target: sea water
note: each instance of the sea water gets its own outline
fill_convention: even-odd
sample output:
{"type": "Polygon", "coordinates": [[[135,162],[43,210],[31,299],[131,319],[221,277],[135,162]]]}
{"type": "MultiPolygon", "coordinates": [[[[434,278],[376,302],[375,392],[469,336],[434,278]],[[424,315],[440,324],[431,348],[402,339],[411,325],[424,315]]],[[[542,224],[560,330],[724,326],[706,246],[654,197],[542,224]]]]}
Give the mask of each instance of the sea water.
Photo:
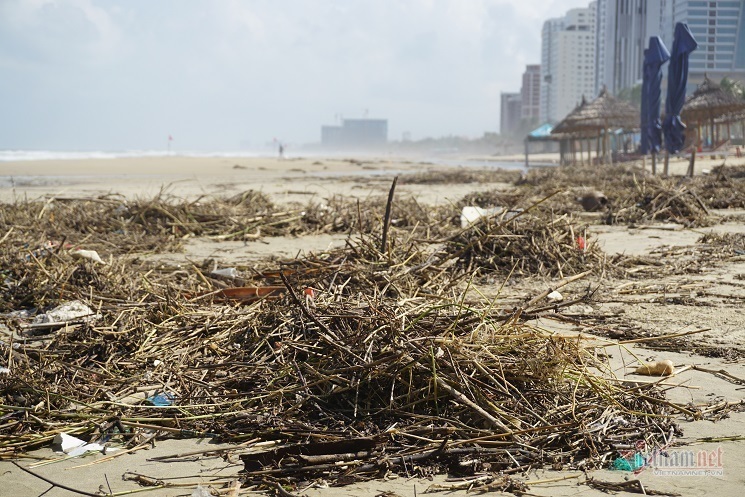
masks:
{"type": "Polygon", "coordinates": [[[149,158],[172,157],[261,157],[274,156],[271,154],[264,154],[255,152],[243,151],[210,152],[182,151],[177,152],[149,150],[98,151],[60,151],[38,150],[0,150],[0,162],[34,161],[51,160],[109,159],[126,158],[149,158]]]}

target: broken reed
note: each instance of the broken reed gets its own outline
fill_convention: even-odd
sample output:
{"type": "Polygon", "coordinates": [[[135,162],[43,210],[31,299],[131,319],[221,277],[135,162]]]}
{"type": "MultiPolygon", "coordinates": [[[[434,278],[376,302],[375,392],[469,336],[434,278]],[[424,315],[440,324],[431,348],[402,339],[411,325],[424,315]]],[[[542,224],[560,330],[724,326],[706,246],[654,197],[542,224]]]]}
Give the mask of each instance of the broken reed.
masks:
{"type": "Polygon", "coordinates": [[[112,420],[156,426],[173,435],[218,436],[227,442],[256,438],[299,444],[312,436],[332,440],[363,436],[384,436],[386,453],[427,449],[444,438],[457,445],[501,446],[505,443],[525,448],[519,455],[498,451],[488,457],[495,467],[508,470],[518,463],[542,465],[560,459],[599,464],[618,440],[639,435],[660,436],[671,428],[662,396],[650,390],[643,398],[636,391],[605,380],[598,372],[605,369],[588,346],[576,338],[557,336],[449,299],[408,299],[404,302],[342,296],[332,288],[321,289],[313,300],[296,298],[301,289],[292,289],[281,301],[265,301],[246,307],[196,304],[182,299],[162,299],[159,305],[141,305],[123,309],[96,301],[104,317],[100,322],[66,327],[35,343],[27,341],[13,351],[13,373],[1,379],[5,420],[0,437],[0,445],[5,451],[38,446],[59,431],[94,434],[102,424],[112,420]],[[169,392],[176,399],[174,407],[149,406],[137,392],[169,392]]]}
{"type": "MultiPolygon", "coordinates": [[[[590,243],[581,251],[577,231],[568,218],[533,212],[509,221],[487,220],[465,230],[454,228],[448,215],[432,223],[432,212],[410,206],[398,214],[392,203],[390,242],[381,248],[380,227],[370,221],[383,215],[355,202],[356,222],[350,213],[339,216],[364,232],[342,249],[306,257],[283,266],[256,268],[252,284],[284,285],[283,297],[242,306],[218,298],[221,282],[210,277],[206,267],[171,269],[151,266],[137,258],[115,257],[105,266],[74,260],[65,251],[66,236],[104,247],[112,244],[111,228],[121,227],[121,202],[93,228],[86,228],[88,210],[74,205],[76,216],[59,216],[64,202],[52,207],[35,206],[25,219],[20,210],[4,209],[5,234],[1,245],[4,311],[50,307],[65,300],[80,299],[102,316],[95,322],[72,323],[39,336],[22,327],[22,318],[7,314],[2,319],[14,337],[0,346],[12,374],[0,376],[0,448],[5,455],[47,443],[60,431],[97,437],[129,430],[155,429],[169,436],[211,436],[234,442],[255,438],[289,444],[316,439],[335,440],[377,436],[376,449],[369,454],[431,454],[445,440],[464,451],[447,453],[453,465],[482,447],[491,448],[468,471],[492,469],[512,470],[566,462],[587,467],[602,464],[618,442],[641,437],[662,437],[674,428],[667,417],[671,406],[652,385],[633,388],[604,379],[607,370],[583,341],[547,333],[521,323],[519,309],[502,310],[494,302],[485,308],[465,302],[459,282],[470,280],[476,270],[504,273],[508,265],[519,271],[568,276],[601,266],[601,251],[590,243]],[[154,406],[145,399],[164,392],[174,396],[173,406],[154,406]],[[448,241],[419,236],[436,232],[447,225],[448,241]],[[45,242],[54,235],[63,237],[58,246],[49,248],[45,242]],[[533,260],[517,241],[530,242],[533,260]],[[14,230],[19,219],[32,231],[14,230]]],[[[221,237],[249,225],[193,215],[195,206],[158,206],[139,217],[161,239],[175,239],[174,226],[204,225],[198,233],[221,237]]],[[[340,208],[323,212],[354,211],[351,205],[340,200],[340,208]]],[[[239,198],[220,207],[244,209],[239,198]]],[[[443,449],[431,462],[436,469],[446,455],[443,449]]],[[[326,213],[319,225],[336,225],[326,213]]],[[[126,217],[129,228],[138,222],[126,217]]]]}
{"type": "Polygon", "coordinates": [[[606,264],[605,255],[595,241],[588,240],[584,229],[574,224],[569,216],[561,216],[553,219],[549,216],[537,216],[530,214],[513,219],[508,218],[513,212],[480,221],[449,240],[444,250],[447,256],[454,258],[458,269],[469,274],[485,274],[490,273],[555,276],[562,277],[577,274],[590,269],[604,271],[606,264]]]}
{"type": "Polygon", "coordinates": [[[0,347],[12,374],[0,376],[3,423],[0,427],[0,446],[6,454],[47,443],[59,431],[98,436],[118,433],[116,426],[157,429],[169,436],[212,436],[231,442],[256,438],[299,444],[313,437],[335,440],[366,436],[380,437],[386,454],[432,451],[443,439],[462,447],[495,447],[482,459],[494,468],[506,469],[568,461],[597,466],[611,453],[613,444],[628,437],[661,436],[672,427],[666,417],[669,407],[651,385],[645,395],[602,378],[605,367],[581,340],[550,334],[521,323],[517,313],[491,305],[485,308],[466,303],[452,285],[450,262],[420,248],[413,236],[393,238],[383,254],[379,239],[373,235],[350,240],[346,248],[297,261],[273,270],[256,271],[264,281],[284,284],[284,297],[240,307],[217,297],[208,277],[196,266],[190,271],[147,270],[124,259],[102,267],[51,252],[27,259],[16,254],[16,264],[33,274],[29,281],[46,278],[48,305],[54,301],[54,288],[59,299],[80,299],[102,316],[98,321],[69,324],[40,336],[28,332],[17,319],[5,319],[16,345],[0,347]],[[145,398],[164,392],[176,399],[173,406],[153,406],[145,398]],[[505,445],[523,447],[517,452],[499,448],[505,445]]]}
{"type": "Polygon", "coordinates": [[[691,227],[712,225],[714,221],[709,210],[715,208],[739,208],[745,205],[745,180],[734,171],[729,175],[730,168],[715,169],[711,174],[689,178],[653,176],[634,163],[624,163],[610,167],[582,166],[565,166],[532,170],[522,179],[515,184],[515,191],[522,191],[526,198],[544,195],[557,188],[563,189],[568,193],[556,197],[546,205],[556,213],[567,213],[579,210],[574,198],[588,190],[602,191],[611,202],[602,219],[609,224],[629,224],[663,222],[672,222],[691,227]]]}
{"type": "MultiPolygon", "coordinates": [[[[336,195],[320,200],[311,200],[305,204],[294,204],[278,207],[263,193],[249,190],[230,197],[203,197],[193,200],[181,199],[162,192],[151,199],[129,199],[116,195],[86,198],[49,198],[0,204],[0,231],[7,242],[19,241],[33,250],[47,241],[64,244],[64,248],[83,248],[116,255],[177,250],[184,239],[191,237],[207,237],[214,240],[252,240],[264,237],[327,233],[368,233],[380,229],[386,203],[385,197],[373,197],[362,200],[336,195]]],[[[457,217],[453,207],[432,207],[420,205],[413,197],[399,199],[392,205],[391,226],[417,232],[422,237],[443,235],[457,217]]]]}

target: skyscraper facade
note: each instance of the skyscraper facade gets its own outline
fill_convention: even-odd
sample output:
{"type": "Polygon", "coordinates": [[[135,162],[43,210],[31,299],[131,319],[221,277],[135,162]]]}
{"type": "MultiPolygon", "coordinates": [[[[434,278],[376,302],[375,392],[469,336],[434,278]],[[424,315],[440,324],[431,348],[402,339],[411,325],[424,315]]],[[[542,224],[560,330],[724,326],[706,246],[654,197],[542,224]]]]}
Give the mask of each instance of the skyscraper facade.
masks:
{"type": "Polygon", "coordinates": [[[555,115],[555,98],[556,100],[554,80],[555,74],[558,70],[558,33],[564,28],[564,17],[550,19],[544,22],[542,30],[542,47],[541,60],[540,103],[539,118],[542,123],[549,122],[555,122],[559,120],[555,115]]]}
{"type": "Polygon", "coordinates": [[[705,73],[716,82],[726,76],[740,80],[745,79],[745,1],[741,0],[720,1],[708,0],[674,0],[672,11],[672,26],[678,22],[687,23],[691,32],[699,44],[699,48],[690,55],[689,64],[689,85],[701,84],[705,73]]]}
{"type": "Polygon", "coordinates": [[[563,18],[551,19],[544,23],[542,34],[541,93],[541,122],[558,122],[580,102],[583,96],[590,100],[594,97],[596,80],[595,73],[595,33],[596,5],[593,1],[588,8],[570,9],[563,18]]]}
{"type": "Polygon", "coordinates": [[[673,30],[666,27],[671,21],[670,13],[673,0],[597,0],[597,16],[599,20],[596,26],[596,58],[597,62],[596,83],[596,92],[604,86],[614,94],[624,89],[641,83],[644,52],[651,36],[660,36],[669,47],[672,40],[667,40],[666,36],[671,36],[673,30]]]}

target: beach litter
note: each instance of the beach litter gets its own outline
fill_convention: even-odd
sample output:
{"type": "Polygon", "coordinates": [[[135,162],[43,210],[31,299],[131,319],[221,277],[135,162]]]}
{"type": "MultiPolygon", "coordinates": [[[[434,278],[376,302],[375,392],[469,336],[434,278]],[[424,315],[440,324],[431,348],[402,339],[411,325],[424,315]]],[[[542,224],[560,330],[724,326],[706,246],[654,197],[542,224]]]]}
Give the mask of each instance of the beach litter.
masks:
{"type": "MultiPolygon", "coordinates": [[[[256,270],[255,287],[213,288],[197,273],[150,271],[147,288],[142,288],[140,263],[117,259],[80,279],[70,280],[67,261],[52,256],[26,268],[33,274],[59,275],[47,285],[86,300],[102,317],[52,338],[46,353],[27,345],[11,352],[16,372],[0,380],[4,414],[12,417],[12,428],[0,431],[0,458],[50,442],[61,429],[92,437],[105,437],[125,443],[140,434],[176,437],[207,437],[226,442],[273,442],[276,447],[244,456],[243,484],[264,486],[267,476],[294,482],[319,477],[332,480],[375,477],[389,472],[451,472],[473,474],[483,471],[517,472],[563,459],[578,468],[602,467],[618,440],[645,438],[652,444],[676,428],[670,416],[674,411],[654,385],[644,386],[644,400],[616,381],[591,342],[560,336],[528,325],[511,310],[465,302],[455,286],[468,271],[453,270],[465,247],[422,244],[395,230],[384,253],[377,232],[351,238],[345,247],[256,270]],[[45,408],[33,413],[42,423],[26,421],[24,414],[41,403],[45,408]],[[602,431],[585,429],[600,423],[602,431]],[[49,373],[56,378],[50,389],[49,373]]],[[[515,218],[503,224],[479,224],[469,229],[475,237],[518,233],[516,240],[527,246],[525,233],[548,233],[548,240],[563,239],[562,257],[576,257],[575,237],[568,219],[548,225],[537,218],[515,218]]],[[[583,269],[580,278],[599,261],[600,249],[590,243],[584,263],[562,264],[562,272],[583,269]]],[[[555,263],[549,250],[534,251],[547,269],[555,263]]],[[[535,314],[538,299],[524,309],[535,314]]]]}
{"type": "Polygon", "coordinates": [[[239,271],[234,267],[230,267],[228,268],[222,268],[211,270],[210,274],[215,276],[222,277],[229,279],[234,279],[239,277],[239,271]]]}
{"type": "Polygon", "coordinates": [[[46,312],[36,315],[31,323],[35,325],[46,324],[53,325],[60,324],[84,318],[95,318],[95,312],[83,302],[77,300],[64,303],[46,312]]]}
{"type": "Polygon", "coordinates": [[[662,361],[657,361],[646,363],[636,368],[634,372],[635,374],[655,376],[664,376],[671,375],[674,371],[674,363],[670,360],[660,360],[662,361]]]}
{"type": "Polygon", "coordinates": [[[97,251],[93,250],[76,249],[70,251],[70,254],[73,258],[90,260],[91,261],[102,264],[106,264],[106,262],[102,260],[97,251]]]}
{"type": "MultiPolygon", "coordinates": [[[[50,443],[62,432],[95,440],[112,439],[132,450],[157,437],[200,437],[241,444],[241,485],[253,488],[293,487],[316,478],[339,484],[393,474],[426,476],[436,473],[512,475],[543,467],[600,468],[612,464],[616,445],[644,439],[651,447],[678,432],[674,415],[694,416],[688,407],[668,401],[655,383],[631,385],[618,381],[596,341],[581,335],[556,333],[528,322],[535,317],[557,315],[561,307],[580,309],[592,300],[593,288],[572,299],[571,283],[623,271],[586,232],[586,225],[551,205],[563,196],[554,192],[522,205],[514,217],[482,217],[461,229],[456,208],[426,211],[413,200],[391,204],[332,199],[324,210],[317,206],[281,211],[263,194],[247,192],[227,199],[186,203],[159,198],[125,203],[116,197],[89,201],[86,209],[72,201],[58,201],[55,220],[35,204],[7,207],[0,217],[0,230],[10,233],[0,248],[4,284],[0,287],[0,318],[14,340],[22,329],[12,311],[54,308],[70,302],[80,303],[74,325],[34,341],[1,342],[0,366],[13,371],[0,377],[0,458],[7,459],[50,443]],[[137,252],[174,249],[187,235],[253,241],[255,235],[331,232],[350,231],[344,247],[282,261],[264,261],[252,267],[236,266],[246,280],[226,289],[225,274],[210,275],[214,260],[188,269],[145,261],[137,252]],[[502,278],[542,277],[550,288],[505,307],[498,299],[473,299],[467,292],[471,282],[486,275],[502,278]],[[109,264],[82,264],[50,250],[27,258],[29,239],[44,240],[51,234],[116,254],[109,264]],[[91,209],[99,212],[95,223],[70,223],[70,216],[86,219],[91,209]],[[29,229],[9,231],[7,224],[22,221],[29,229]],[[383,228],[382,212],[390,212],[390,227],[383,228]]],[[[139,475],[130,476],[145,485],[159,480],[139,475]]]]}
{"type": "Polygon", "coordinates": [[[118,450],[115,448],[107,447],[97,443],[88,443],[80,439],[63,432],[57,434],[54,438],[53,443],[58,449],[69,457],[78,457],[89,452],[112,452],[118,450]]]}
{"type": "Polygon", "coordinates": [[[609,201],[604,193],[597,191],[591,191],[578,196],[576,199],[582,206],[585,211],[590,212],[595,212],[604,208],[608,205],[609,201]]]}

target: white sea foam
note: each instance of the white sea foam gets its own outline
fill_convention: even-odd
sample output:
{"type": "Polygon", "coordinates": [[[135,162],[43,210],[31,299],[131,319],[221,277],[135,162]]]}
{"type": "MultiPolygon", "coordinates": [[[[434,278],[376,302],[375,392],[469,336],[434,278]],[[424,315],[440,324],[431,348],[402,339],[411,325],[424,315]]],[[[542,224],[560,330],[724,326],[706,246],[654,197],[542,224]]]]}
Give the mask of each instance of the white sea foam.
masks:
{"type": "Polygon", "coordinates": [[[250,151],[217,151],[209,152],[183,151],[175,152],[148,150],[102,151],[58,151],[36,150],[0,150],[0,162],[55,160],[107,159],[125,158],[156,157],[258,157],[272,155],[268,153],[261,153],[250,151]]]}

